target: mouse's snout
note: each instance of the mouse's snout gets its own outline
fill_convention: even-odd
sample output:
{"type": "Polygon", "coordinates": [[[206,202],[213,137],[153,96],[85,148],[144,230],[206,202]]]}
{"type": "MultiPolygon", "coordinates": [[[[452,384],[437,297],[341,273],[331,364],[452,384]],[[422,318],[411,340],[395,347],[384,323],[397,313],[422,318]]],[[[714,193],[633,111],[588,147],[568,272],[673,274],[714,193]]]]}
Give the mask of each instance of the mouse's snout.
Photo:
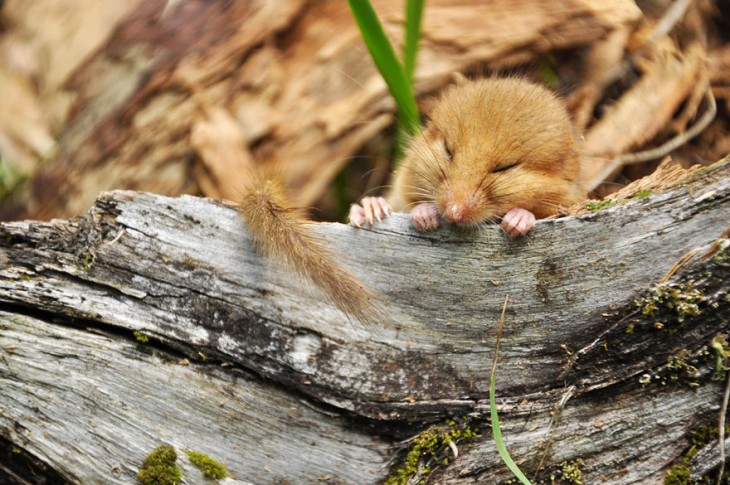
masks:
{"type": "Polygon", "coordinates": [[[463,206],[457,203],[452,203],[445,209],[443,214],[444,218],[451,222],[456,223],[461,223],[465,220],[464,214],[465,212],[463,206]]]}
{"type": "Polygon", "coordinates": [[[478,210],[478,204],[473,195],[459,194],[449,191],[446,195],[442,205],[442,216],[448,221],[457,224],[467,224],[475,221],[478,210]]]}

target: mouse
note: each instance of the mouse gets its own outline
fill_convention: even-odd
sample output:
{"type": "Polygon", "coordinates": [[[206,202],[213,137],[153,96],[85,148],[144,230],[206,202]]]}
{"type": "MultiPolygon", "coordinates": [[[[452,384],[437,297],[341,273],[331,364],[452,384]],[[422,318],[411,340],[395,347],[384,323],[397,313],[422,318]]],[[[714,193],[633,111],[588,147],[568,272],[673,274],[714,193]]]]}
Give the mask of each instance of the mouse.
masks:
{"type": "MultiPolygon", "coordinates": [[[[445,221],[459,227],[480,227],[485,224],[499,221],[505,232],[514,237],[527,234],[538,219],[557,214],[561,208],[584,200],[586,195],[581,182],[579,152],[568,113],[563,103],[545,87],[519,78],[491,78],[459,82],[446,88],[429,111],[426,124],[411,138],[403,160],[394,172],[392,186],[385,196],[365,197],[350,207],[349,224],[360,227],[381,221],[396,211],[409,211],[412,224],[419,231],[434,231],[445,221]]],[[[239,204],[257,251],[314,283],[344,313],[366,323],[383,321],[386,317],[382,305],[384,297],[357,278],[317,235],[308,219],[289,198],[281,174],[262,171],[251,174],[239,204]]]]}
{"type": "Polygon", "coordinates": [[[515,76],[461,81],[447,87],[432,105],[425,124],[408,142],[404,157],[393,173],[391,187],[385,195],[364,197],[350,208],[349,223],[357,227],[372,225],[395,212],[409,212],[412,225],[419,232],[438,230],[444,221],[459,227],[480,227],[488,223],[499,222],[504,232],[513,237],[525,235],[533,229],[537,220],[557,214],[563,208],[585,200],[587,196],[580,177],[580,153],[570,116],[562,100],[542,85],[515,76]]]}

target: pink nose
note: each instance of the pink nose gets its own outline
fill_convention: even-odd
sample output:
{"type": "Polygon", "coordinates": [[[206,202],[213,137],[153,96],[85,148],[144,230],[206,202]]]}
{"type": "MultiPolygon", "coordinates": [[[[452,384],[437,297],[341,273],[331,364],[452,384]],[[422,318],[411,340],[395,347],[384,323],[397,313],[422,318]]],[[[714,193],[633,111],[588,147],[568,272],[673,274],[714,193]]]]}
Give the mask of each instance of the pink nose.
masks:
{"type": "Polygon", "coordinates": [[[446,208],[444,213],[444,217],[448,220],[452,222],[457,223],[463,222],[464,218],[464,214],[463,207],[458,204],[453,204],[446,208]]]}

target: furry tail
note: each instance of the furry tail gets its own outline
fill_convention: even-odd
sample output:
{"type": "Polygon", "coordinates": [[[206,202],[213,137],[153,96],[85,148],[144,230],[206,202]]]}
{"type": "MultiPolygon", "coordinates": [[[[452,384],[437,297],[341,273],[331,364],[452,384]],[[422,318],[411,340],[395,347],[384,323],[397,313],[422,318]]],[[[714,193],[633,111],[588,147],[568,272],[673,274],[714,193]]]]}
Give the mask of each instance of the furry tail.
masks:
{"type": "Polygon", "coordinates": [[[292,207],[285,194],[285,189],[279,177],[257,174],[248,188],[241,204],[256,246],[259,252],[284,265],[287,269],[306,276],[319,288],[323,290],[342,311],[364,322],[371,322],[379,318],[381,313],[374,293],[346,269],[342,265],[307,226],[307,219],[300,211],[292,207]]]}

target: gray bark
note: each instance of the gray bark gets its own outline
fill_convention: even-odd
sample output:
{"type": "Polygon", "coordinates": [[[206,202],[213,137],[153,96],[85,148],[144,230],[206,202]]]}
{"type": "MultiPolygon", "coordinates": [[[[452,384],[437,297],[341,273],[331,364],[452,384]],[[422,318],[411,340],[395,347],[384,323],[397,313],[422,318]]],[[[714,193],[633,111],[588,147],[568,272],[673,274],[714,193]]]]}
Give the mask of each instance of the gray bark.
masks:
{"type": "Polygon", "coordinates": [[[314,288],[256,255],[237,207],[219,201],[191,197],[169,198],[145,193],[113,192],[101,195],[85,219],[3,223],[0,256],[0,391],[0,429],[3,438],[74,483],[131,483],[145,455],[161,442],[204,452],[226,463],[233,478],[254,483],[378,483],[391,473],[389,466],[406,452],[400,440],[450,417],[469,420],[482,434],[468,445],[458,444],[459,457],[434,471],[430,483],[492,483],[510,477],[494,448],[489,425],[488,386],[497,325],[505,296],[510,295],[497,372],[497,395],[504,436],[514,459],[530,473],[548,448],[541,477],[560,472],[560,464],[582,458],[583,483],[657,483],[687,446],[688,430],[716,421],[723,385],[713,380],[715,356],[707,348],[718,333],[730,333],[726,247],[720,238],[730,219],[730,165],[726,162],[666,191],[598,212],[539,222],[528,238],[511,240],[495,226],[468,233],[447,228],[428,235],[413,231],[404,215],[396,215],[372,229],[359,230],[340,224],[317,224],[314,229],[342,255],[354,273],[380,292],[389,318],[367,325],[344,316],[314,288]],[[699,292],[696,315],[665,300],[651,316],[635,300],[652,296],[650,287],[693,248],[697,254],[666,284],[699,292]],[[670,365],[676,355],[688,355],[696,372],[670,365]],[[145,344],[136,341],[134,331],[151,339],[145,344]]]}

